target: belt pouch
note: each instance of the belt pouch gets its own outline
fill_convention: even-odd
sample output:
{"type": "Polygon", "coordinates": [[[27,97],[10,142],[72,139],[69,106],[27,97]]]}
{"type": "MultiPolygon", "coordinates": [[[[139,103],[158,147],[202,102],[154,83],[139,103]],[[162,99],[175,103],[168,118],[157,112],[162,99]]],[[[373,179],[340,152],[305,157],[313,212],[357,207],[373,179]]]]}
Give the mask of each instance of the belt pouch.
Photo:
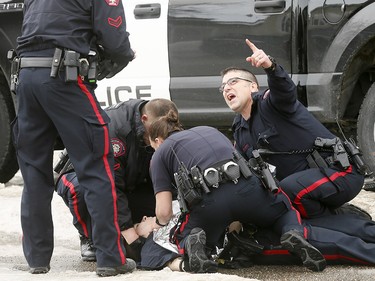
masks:
{"type": "Polygon", "coordinates": [[[76,82],[77,80],[78,75],[79,59],[80,54],[74,51],[68,50],[66,50],[65,53],[64,63],[65,69],[65,82],[76,82]]]}

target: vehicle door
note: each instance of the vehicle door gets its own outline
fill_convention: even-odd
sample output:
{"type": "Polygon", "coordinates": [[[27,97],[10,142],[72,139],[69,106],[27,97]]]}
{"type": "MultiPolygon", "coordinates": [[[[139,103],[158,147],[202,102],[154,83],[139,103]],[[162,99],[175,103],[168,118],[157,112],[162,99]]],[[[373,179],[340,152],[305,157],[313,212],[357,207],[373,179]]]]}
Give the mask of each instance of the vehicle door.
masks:
{"type": "Polygon", "coordinates": [[[180,111],[181,117],[186,116],[190,122],[198,124],[203,120],[208,124],[219,126],[231,124],[233,114],[226,105],[218,89],[220,82],[220,70],[230,66],[246,67],[258,75],[261,86],[266,86],[266,77],[262,69],[252,68],[244,59],[252,54],[245,42],[245,38],[249,39],[257,46],[276,58],[279,63],[288,71],[291,67],[291,28],[292,0],[170,0],[168,16],[168,38],[171,84],[170,88],[172,100],[176,103],[180,111]]]}
{"type": "MultiPolygon", "coordinates": [[[[131,98],[150,99],[160,97],[170,99],[169,90],[169,73],[168,58],[167,35],[167,24],[168,0],[151,1],[143,0],[124,0],[123,3],[126,19],[127,29],[130,34],[130,40],[132,49],[136,52],[136,58],[123,70],[114,77],[110,79],[104,79],[98,82],[98,86],[96,94],[100,103],[103,108],[131,98]]],[[[114,2],[117,0],[109,0],[114,2]]]]}

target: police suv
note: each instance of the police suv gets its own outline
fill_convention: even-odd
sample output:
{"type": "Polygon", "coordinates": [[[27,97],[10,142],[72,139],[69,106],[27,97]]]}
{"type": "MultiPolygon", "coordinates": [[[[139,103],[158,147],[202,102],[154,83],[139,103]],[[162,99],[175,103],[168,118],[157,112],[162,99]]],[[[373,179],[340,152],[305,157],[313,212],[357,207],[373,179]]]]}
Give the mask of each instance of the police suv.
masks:
{"type": "MultiPolygon", "coordinates": [[[[159,97],[171,99],[177,104],[184,126],[205,124],[220,127],[230,127],[234,115],[226,105],[218,89],[221,81],[219,72],[223,69],[232,65],[249,68],[256,74],[262,88],[266,87],[266,76],[263,70],[252,68],[244,59],[251,53],[244,40],[248,37],[255,45],[274,57],[288,72],[298,87],[298,98],[321,121],[329,126],[339,120],[345,131],[356,133],[365,158],[375,171],[375,31],[375,0],[158,0],[127,0],[123,2],[132,47],[136,52],[136,59],[114,78],[99,81],[96,93],[102,108],[132,98],[150,99],[159,97]]],[[[14,174],[18,168],[11,140],[10,123],[16,115],[15,98],[9,92],[10,63],[6,59],[6,52],[16,46],[16,39],[21,30],[23,0],[0,0],[0,182],[7,182],[14,174]]]]}

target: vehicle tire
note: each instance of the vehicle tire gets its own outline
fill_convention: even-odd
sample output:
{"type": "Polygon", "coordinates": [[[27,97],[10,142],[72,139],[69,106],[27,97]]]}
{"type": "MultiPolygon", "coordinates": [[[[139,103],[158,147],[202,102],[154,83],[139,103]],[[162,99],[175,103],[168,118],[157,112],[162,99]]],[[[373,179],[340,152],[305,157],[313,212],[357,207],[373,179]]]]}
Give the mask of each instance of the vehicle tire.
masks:
{"type": "Polygon", "coordinates": [[[359,146],[362,152],[365,163],[370,167],[371,171],[375,172],[375,110],[374,112],[375,104],[375,82],[369,89],[362,103],[358,118],[357,125],[357,137],[359,146]]]}
{"type": "Polygon", "coordinates": [[[0,183],[5,183],[9,181],[15,174],[19,170],[14,146],[13,145],[11,134],[11,128],[10,124],[13,119],[15,115],[15,112],[12,99],[10,95],[9,90],[6,84],[5,85],[0,83],[0,148],[0,183]]]}

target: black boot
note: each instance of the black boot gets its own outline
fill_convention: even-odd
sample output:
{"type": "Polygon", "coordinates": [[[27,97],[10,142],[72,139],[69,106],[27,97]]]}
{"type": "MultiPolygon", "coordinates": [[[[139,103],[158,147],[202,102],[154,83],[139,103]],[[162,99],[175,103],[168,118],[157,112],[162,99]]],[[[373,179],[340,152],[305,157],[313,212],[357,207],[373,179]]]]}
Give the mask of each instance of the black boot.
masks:
{"type": "Polygon", "coordinates": [[[186,253],[188,257],[188,264],[184,269],[190,272],[201,273],[213,273],[217,272],[218,268],[217,263],[207,257],[205,250],[206,242],[206,235],[203,229],[199,228],[194,228],[186,239],[185,246],[186,253]]]}
{"type": "Polygon", "coordinates": [[[307,241],[300,233],[294,230],[290,230],[282,235],[280,241],[281,241],[281,245],[291,253],[296,255],[300,257],[304,266],[313,271],[323,271],[326,266],[326,261],[320,251],[313,246],[309,243],[307,241]]]}
{"type": "Polygon", "coordinates": [[[334,210],[334,213],[337,214],[353,214],[366,220],[372,220],[372,218],[370,214],[366,211],[359,207],[349,203],[345,203],[340,207],[334,210]]]}
{"type": "Polygon", "coordinates": [[[101,277],[115,276],[119,274],[123,274],[130,273],[136,268],[136,263],[132,259],[128,258],[126,259],[126,263],[122,265],[114,267],[106,266],[108,267],[97,267],[96,272],[97,275],[101,277]]]}
{"type": "Polygon", "coordinates": [[[92,240],[84,236],[80,236],[80,240],[81,256],[83,261],[96,261],[96,249],[93,245],[92,240]]]}
{"type": "Polygon", "coordinates": [[[30,267],[29,272],[32,274],[44,274],[49,272],[50,268],[49,264],[48,266],[38,267],[30,267]]]}

